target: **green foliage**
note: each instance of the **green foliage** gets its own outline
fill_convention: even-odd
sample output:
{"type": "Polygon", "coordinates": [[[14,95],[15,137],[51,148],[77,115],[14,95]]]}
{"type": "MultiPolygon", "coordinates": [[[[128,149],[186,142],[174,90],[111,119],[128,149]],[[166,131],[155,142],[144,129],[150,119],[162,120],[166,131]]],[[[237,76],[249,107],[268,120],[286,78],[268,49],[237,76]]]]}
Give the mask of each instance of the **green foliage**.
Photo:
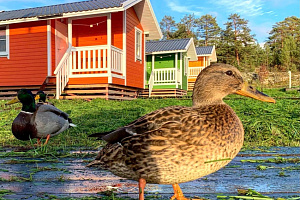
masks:
{"type": "Polygon", "coordinates": [[[165,39],[170,39],[173,33],[176,26],[174,18],[170,16],[163,16],[165,17],[161,20],[160,25],[160,27],[162,31],[163,35],[165,39]]]}
{"type": "Polygon", "coordinates": [[[300,70],[300,19],[295,16],[288,17],[284,20],[275,24],[270,32],[270,35],[263,48],[257,42],[248,25],[248,20],[241,18],[237,13],[229,15],[227,22],[223,25],[227,26],[222,30],[217,23],[216,18],[208,14],[204,15],[199,18],[195,18],[193,14],[185,15],[177,24],[172,16],[165,16],[160,23],[162,31],[164,35],[164,39],[168,39],[189,38],[193,37],[196,45],[215,45],[218,59],[218,62],[228,63],[237,66],[240,70],[247,71],[252,71],[257,67],[264,65],[273,70],[300,70]]]}
{"type": "Polygon", "coordinates": [[[220,36],[220,33],[221,29],[217,23],[216,21],[216,17],[214,17],[211,15],[207,14],[202,16],[198,19],[196,19],[196,23],[198,36],[200,38],[198,44],[201,44],[205,46],[213,45],[217,45],[217,42],[220,36]]]}

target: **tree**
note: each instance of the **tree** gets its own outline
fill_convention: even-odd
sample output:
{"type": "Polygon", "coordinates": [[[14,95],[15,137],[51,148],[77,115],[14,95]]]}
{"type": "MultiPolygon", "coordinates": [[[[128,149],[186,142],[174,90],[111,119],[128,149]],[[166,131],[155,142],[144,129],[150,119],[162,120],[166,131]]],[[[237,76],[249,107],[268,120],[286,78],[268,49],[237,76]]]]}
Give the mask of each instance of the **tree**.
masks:
{"type": "Polygon", "coordinates": [[[188,38],[192,38],[192,36],[195,40],[196,42],[197,38],[195,32],[194,34],[194,29],[196,26],[196,20],[193,14],[192,15],[190,14],[191,15],[186,15],[182,18],[180,22],[176,24],[177,29],[170,37],[170,39],[175,39],[188,38]]]}
{"type": "Polygon", "coordinates": [[[183,25],[185,25],[186,31],[187,36],[189,37],[193,37],[195,35],[193,30],[194,28],[195,26],[196,28],[196,20],[194,14],[188,14],[190,15],[185,15],[181,20],[180,24],[183,25]]]}
{"type": "Polygon", "coordinates": [[[164,16],[164,17],[160,23],[160,27],[162,31],[163,35],[165,39],[169,39],[171,38],[173,33],[175,30],[176,24],[174,18],[170,16],[164,16]]]}
{"type": "Polygon", "coordinates": [[[217,42],[221,31],[221,29],[217,23],[216,20],[216,18],[211,15],[207,14],[196,20],[197,32],[198,32],[197,36],[202,40],[205,46],[212,45],[216,45],[217,42]]]}
{"type": "Polygon", "coordinates": [[[296,66],[299,66],[300,62],[300,19],[294,16],[290,17],[286,17],[284,21],[278,22],[273,26],[271,32],[270,30],[270,35],[267,42],[270,47],[271,52],[273,56],[272,65],[281,67],[283,69],[295,69],[296,66]]]}
{"type": "Polygon", "coordinates": [[[251,30],[248,26],[248,21],[244,19],[243,19],[237,14],[231,14],[228,19],[229,20],[226,24],[225,22],[226,28],[224,32],[225,39],[228,40],[229,43],[234,46],[234,51],[236,60],[238,67],[240,64],[240,60],[242,49],[248,46],[248,45],[255,44],[254,35],[250,35],[251,30]]]}
{"type": "Polygon", "coordinates": [[[285,38],[283,42],[283,48],[281,49],[281,53],[279,57],[279,60],[281,64],[286,68],[284,69],[290,70],[294,70],[296,69],[296,65],[294,63],[295,60],[294,60],[296,53],[296,44],[294,38],[291,36],[289,36],[285,38]]]}

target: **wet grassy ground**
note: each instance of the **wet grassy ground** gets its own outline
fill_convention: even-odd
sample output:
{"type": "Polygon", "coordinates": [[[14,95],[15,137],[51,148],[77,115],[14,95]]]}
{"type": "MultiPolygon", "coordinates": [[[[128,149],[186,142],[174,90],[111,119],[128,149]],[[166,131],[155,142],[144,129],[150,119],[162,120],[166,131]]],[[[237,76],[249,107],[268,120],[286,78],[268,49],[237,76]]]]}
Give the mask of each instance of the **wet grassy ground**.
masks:
{"type": "MultiPolygon", "coordinates": [[[[106,171],[86,167],[87,163],[93,160],[97,151],[81,151],[83,152],[72,151],[68,154],[55,155],[44,157],[32,157],[22,153],[14,152],[10,149],[5,148],[0,151],[0,200],[1,198],[1,193],[7,190],[11,193],[2,194],[4,199],[70,199],[74,198],[85,199],[116,199],[117,197],[126,198],[137,198],[138,194],[137,182],[119,178],[106,171]],[[103,193],[104,192],[110,196],[106,197],[103,193]],[[113,189],[114,193],[109,192],[113,189]]],[[[300,148],[296,147],[283,147],[279,148],[271,148],[267,150],[262,150],[242,151],[229,165],[215,173],[197,180],[190,182],[181,184],[181,188],[187,197],[194,197],[196,196],[209,199],[230,199],[229,197],[237,196],[239,191],[251,189],[271,198],[300,199],[300,148]]],[[[169,199],[172,195],[172,186],[168,185],[162,185],[148,184],[146,188],[148,199],[169,199]]],[[[242,194],[239,198],[244,198],[246,194],[242,194]]],[[[262,200],[267,198],[258,197],[262,200]]]]}
{"type": "MultiPolygon", "coordinates": [[[[99,99],[90,101],[76,100],[66,101],[50,100],[58,108],[68,113],[78,127],[70,129],[59,135],[50,139],[49,144],[44,148],[25,150],[32,147],[36,140],[30,141],[20,141],[14,138],[11,132],[11,123],[20,111],[21,105],[17,104],[9,107],[5,106],[6,101],[0,101],[0,199],[70,199],[74,198],[89,199],[100,199],[137,198],[137,182],[118,178],[108,172],[85,167],[87,163],[94,159],[96,155],[96,149],[103,146],[104,142],[86,136],[92,133],[109,131],[125,125],[145,114],[162,107],[173,105],[191,106],[191,99],[138,99],[134,101],[107,101],[99,99]],[[97,193],[114,190],[115,193],[107,192],[108,196],[97,193]]],[[[277,98],[277,104],[270,104],[243,97],[231,96],[225,100],[236,112],[244,125],[245,133],[244,150],[258,146],[291,146],[274,148],[269,151],[243,151],[226,167],[215,173],[201,179],[192,182],[181,184],[182,189],[188,197],[198,196],[211,199],[229,199],[234,196],[238,195],[238,191],[246,191],[252,189],[265,195],[274,198],[278,197],[300,199],[300,168],[299,164],[300,150],[300,104],[299,95],[297,91],[287,93],[277,89],[264,91],[271,96],[277,98]]],[[[169,199],[172,195],[172,186],[166,185],[147,185],[148,199],[169,199]]],[[[255,194],[255,198],[263,198],[252,191],[242,192],[242,196],[255,194]]]]}

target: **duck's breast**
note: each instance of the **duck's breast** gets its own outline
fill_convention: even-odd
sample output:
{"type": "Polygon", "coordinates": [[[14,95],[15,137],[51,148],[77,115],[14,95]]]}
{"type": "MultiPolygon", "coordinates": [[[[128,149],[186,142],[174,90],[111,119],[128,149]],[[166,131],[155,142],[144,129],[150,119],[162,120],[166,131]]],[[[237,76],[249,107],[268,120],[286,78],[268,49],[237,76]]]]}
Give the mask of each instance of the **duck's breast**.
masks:
{"type": "Polygon", "coordinates": [[[14,120],[12,124],[12,132],[15,137],[20,140],[27,140],[31,139],[36,138],[37,132],[37,130],[35,125],[33,122],[34,114],[32,113],[22,112],[22,110],[14,120]]]}

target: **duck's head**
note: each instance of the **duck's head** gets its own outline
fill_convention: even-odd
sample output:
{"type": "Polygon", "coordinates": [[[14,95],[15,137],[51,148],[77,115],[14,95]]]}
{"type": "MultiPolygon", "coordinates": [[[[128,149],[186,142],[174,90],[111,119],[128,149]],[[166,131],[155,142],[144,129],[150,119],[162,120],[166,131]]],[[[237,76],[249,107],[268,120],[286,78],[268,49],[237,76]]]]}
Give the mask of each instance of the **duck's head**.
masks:
{"type": "Polygon", "coordinates": [[[28,112],[34,112],[36,110],[35,101],[34,97],[31,91],[27,89],[22,89],[18,91],[17,97],[16,97],[7,103],[6,105],[15,104],[13,103],[21,102],[22,104],[22,110],[28,112]]]}
{"type": "Polygon", "coordinates": [[[40,90],[40,91],[37,92],[35,98],[35,100],[39,100],[39,102],[46,102],[46,94],[44,92],[40,90]]]}
{"type": "Polygon", "coordinates": [[[218,104],[223,103],[223,98],[230,94],[237,94],[253,98],[259,100],[267,102],[275,103],[275,100],[272,98],[250,86],[244,81],[238,69],[230,65],[226,64],[217,63],[209,66],[202,70],[196,79],[194,88],[193,93],[193,106],[198,106],[212,104],[218,104]]]}

